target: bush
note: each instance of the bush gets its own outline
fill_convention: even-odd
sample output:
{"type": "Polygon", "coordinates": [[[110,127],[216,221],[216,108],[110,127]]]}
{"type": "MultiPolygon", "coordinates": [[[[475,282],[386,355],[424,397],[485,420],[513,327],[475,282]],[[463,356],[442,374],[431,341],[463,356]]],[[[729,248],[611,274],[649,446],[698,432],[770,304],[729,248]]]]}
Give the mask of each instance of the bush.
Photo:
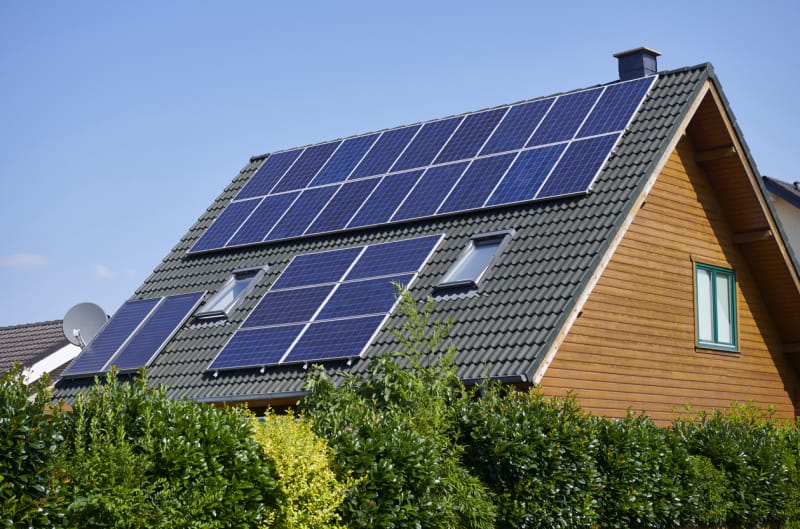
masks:
{"type": "Polygon", "coordinates": [[[63,486],[68,504],[66,526],[86,528],[96,527],[203,528],[257,527],[275,506],[277,489],[272,463],[263,456],[259,446],[252,437],[251,415],[239,408],[217,408],[188,401],[169,400],[162,389],[149,389],[143,376],[130,383],[122,382],[113,373],[78,397],[72,413],[61,415],[65,438],[62,454],[63,486]]]}
{"type": "Polygon", "coordinates": [[[309,423],[302,417],[297,418],[287,415],[279,416],[269,411],[261,422],[255,419],[255,439],[262,447],[266,456],[275,462],[281,493],[281,501],[272,518],[263,526],[275,529],[339,529],[340,516],[336,511],[344,498],[349,482],[338,482],[331,466],[331,452],[325,440],[315,435],[309,423]]]}
{"type": "Polygon", "coordinates": [[[61,438],[51,416],[47,414],[50,397],[46,379],[40,385],[43,389],[37,393],[34,401],[29,401],[30,389],[25,385],[21,366],[17,364],[3,375],[0,381],[0,525],[4,527],[49,527],[57,521],[56,499],[58,490],[52,474],[53,466],[61,438]]]}

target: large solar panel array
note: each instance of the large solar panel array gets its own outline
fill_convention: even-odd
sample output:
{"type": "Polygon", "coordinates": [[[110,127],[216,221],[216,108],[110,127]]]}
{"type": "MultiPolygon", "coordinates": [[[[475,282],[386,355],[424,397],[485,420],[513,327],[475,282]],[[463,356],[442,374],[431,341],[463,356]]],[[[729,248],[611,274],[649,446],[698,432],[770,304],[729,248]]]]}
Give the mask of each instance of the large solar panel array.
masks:
{"type": "Polygon", "coordinates": [[[653,76],[557,96],[271,154],[189,252],[196,253],[345,230],[528,201],[586,193],[653,84],[653,76]]]}
{"type": "Polygon", "coordinates": [[[88,376],[108,371],[113,364],[119,372],[130,372],[149,365],[163,347],[186,320],[198,305],[205,292],[190,293],[144,300],[127,301],[114,315],[61,375],[68,378],[88,376]]]}
{"type": "Polygon", "coordinates": [[[360,356],[379,330],[396,303],[395,283],[408,286],[442,239],[438,235],[296,256],[286,268],[209,366],[211,371],[352,358],[360,356]]]}

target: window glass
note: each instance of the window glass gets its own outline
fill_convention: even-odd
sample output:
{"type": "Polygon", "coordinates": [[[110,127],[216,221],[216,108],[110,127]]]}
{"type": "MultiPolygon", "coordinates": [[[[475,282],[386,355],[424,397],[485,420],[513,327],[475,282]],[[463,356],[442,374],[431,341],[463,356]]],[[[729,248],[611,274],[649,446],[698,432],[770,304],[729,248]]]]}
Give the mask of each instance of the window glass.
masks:
{"type": "Polygon", "coordinates": [[[712,291],[712,280],[710,271],[698,268],[697,273],[697,302],[698,336],[701,341],[713,341],[714,337],[713,332],[713,314],[712,291]]]}
{"type": "Polygon", "coordinates": [[[733,270],[697,263],[695,276],[696,282],[696,311],[698,344],[704,347],[732,350],[736,350],[736,329],[735,276],[733,270]]]}
{"type": "Polygon", "coordinates": [[[208,300],[201,310],[195,314],[199,317],[207,317],[227,315],[238,303],[243,297],[245,293],[249,291],[264,274],[264,270],[260,268],[235,272],[229,277],[224,285],[217,294],[208,300]]]}
{"type": "Polygon", "coordinates": [[[732,343],[732,327],[730,295],[730,276],[719,272],[716,275],[716,297],[717,305],[716,309],[717,319],[717,341],[724,343],[732,343]]]}
{"type": "Polygon", "coordinates": [[[502,232],[495,232],[473,236],[456,261],[438,284],[436,289],[447,289],[463,287],[476,287],[487,274],[511,239],[514,231],[506,231],[502,232]]]}

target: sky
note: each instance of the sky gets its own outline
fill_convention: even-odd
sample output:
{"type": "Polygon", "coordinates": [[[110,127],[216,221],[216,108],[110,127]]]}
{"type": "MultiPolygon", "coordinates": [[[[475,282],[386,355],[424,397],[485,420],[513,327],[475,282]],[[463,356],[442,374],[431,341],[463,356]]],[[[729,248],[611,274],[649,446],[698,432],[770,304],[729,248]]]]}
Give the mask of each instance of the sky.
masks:
{"type": "Polygon", "coordinates": [[[61,319],[73,304],[93,301],[111,315],[143,282],[252,156],[608,82],[618,78],[615,53],[644,45],[661,52],[660,71],[711,61],[761,173],[788,181],[799,180],[800,108],[798,101],[800,3],[793,1],[547,2],[524,1],[282,2],[138,1],[0,1],[0,285],[5,289],[0,306],[0,326],[61,319]]]}

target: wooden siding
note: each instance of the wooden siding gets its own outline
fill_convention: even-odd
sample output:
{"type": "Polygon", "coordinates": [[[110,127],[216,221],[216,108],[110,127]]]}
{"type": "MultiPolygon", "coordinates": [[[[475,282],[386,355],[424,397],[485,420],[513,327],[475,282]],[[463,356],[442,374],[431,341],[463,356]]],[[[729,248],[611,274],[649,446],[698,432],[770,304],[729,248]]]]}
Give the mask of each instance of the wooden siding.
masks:
{"type": "Polygon", "coordinates": [[[795,411],[790,393],[797,396],[798,377],[787,356],[781,352],[782,341],[742,254],[735,244],[727,218],[703,170],[695,163],[693,146],[685,137],[674,151],[586,303],[541,382],[544,393],[561,396],[573,390],[582,406],[593,413],[614,417],[624,416],[627,410],[645,411],[659,422],[667,421],[688,402],[696,409],[726,408],[732,401],[753,401],[764,407],[774,406],[779,417],[792,417],[795,411]],[[695,348],[694,284],[693,258],[700,262],[727,266],[736,270],[739,353],[725,353],[695,348]]]}

